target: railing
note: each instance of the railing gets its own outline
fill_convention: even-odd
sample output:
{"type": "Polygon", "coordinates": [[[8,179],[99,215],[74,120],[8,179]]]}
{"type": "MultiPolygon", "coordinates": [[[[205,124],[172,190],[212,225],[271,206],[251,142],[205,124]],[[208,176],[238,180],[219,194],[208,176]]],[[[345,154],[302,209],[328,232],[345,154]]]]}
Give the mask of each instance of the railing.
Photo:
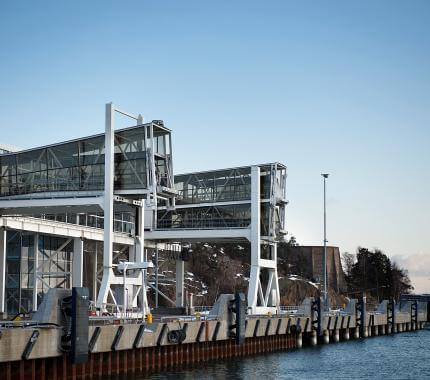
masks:
{"type": "Polygon", "coordinates": [[[157,229],[196,229],[231,228],[245,228],[249,227],[250,223],[250,219],[248,218],[225,219],[221,218],[214,218],[204,219],[194,218],[196,219],[176,220],[172,219],[166,220],[158,220],[157,225],[157,229]]]}
{"type": "MultiPolygon", "coordinates": [[[[102,229],[104,228],[104,217],[102,216],[90,214],[65,214],[53,215],[44,214],[40,215],[26,216],[26,218],[30,218],[39,219],[49,222],[64,223],[73,225],[78,226],[82,226],[91,228],[102,229]]],[[[135,228],[135,223],[133,222],[114,218],[114,232],[119,233],[134,234],[135,228]]],[[[14,218],[11,215],[10,218],[14,218]]]]}
{"type": "Polygon", "coordinates": [[[195,306],[193,307],[196,314],[197,313],[207,313],[211,311],[213,307],[211,306],[195,306]]]}
{"type": "Polygon", "coordinates": [[[281,312],[291,314],[297,313],[299,309],[299,306],[293,305],[295,306],[289,305],[291,306],[280,306],[280,308],[281,312]]]}
{"type": "Polygon", "coordinates": [[[145,320],[145,315],[140,307],[128,307],[124,310],[122,305],[107,303],[103,303],[101,307],[97,307],[95,301],[90,301],[89,309],[89,313],[93,320],[101,321],[108,324],[113,323],[118,323],[118,321],[121,323],[132,323],[138,320],[145,320]]]}

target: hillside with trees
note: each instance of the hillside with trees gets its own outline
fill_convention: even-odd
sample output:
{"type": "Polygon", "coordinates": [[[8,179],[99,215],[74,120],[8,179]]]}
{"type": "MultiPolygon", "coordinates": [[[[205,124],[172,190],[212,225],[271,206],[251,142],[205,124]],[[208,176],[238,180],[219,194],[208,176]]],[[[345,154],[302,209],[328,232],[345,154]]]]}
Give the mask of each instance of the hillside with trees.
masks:
{"type": "Polygon", "coordinates": [[[379,249],[371,250],[366,248],[358,247],[356,255],[345,253],[343,255],[343,261],[345,274],[348,290],[347,294],[351,297],[356,297],[361,293],[366,292],[367,296],[377,301],[384,299],[392,299],[399,300],[401,294],[406,294],[413,290],[413,288],[407,270],[401,268],[379,249]]]}
{"type": "MultiPolygon", "coordinates": [[[[247,292],[250,269],[250,244],[204,244],[193,244],[185,263],[185,289],[190,293],[194,293],[194,304],[199,305],[212,305],[221,293],[233,293],[237,291],[247,292]]],[[[331,305],[344,305],[347,301],[345,297],[359,298],[364,290],[370,299],[376,303],[379,300],[393,298],[398,299],[402,293],[408,293],[413,289],[406,270],[401,268],[380,250],[371,251],[365,248],[359,248],[356,255],[344,253],[342,259],[347,285],[347,291],[344,295],[336,293],[333,289],[329,289],[329,296],[331,305]]],[[[320,284],[316,283],[309,269],[309,261],[300,256],[291,254],[292,248],[299,245],[293,236],[289,241],[278,244],[278,270],[281,299],[281,305],[298,305],[307,297],[316,297],[320,295],[320,284]]],[[[175,272],[175,264],[173,260],[165,260],[161,270],[160,287],[163,293],[173,299],[175,294],[174,283],[162,280],[164,275],[167,277],[175,272]]],[[[168,305],[164,299],[160,297],[160,305],[168,305]]],[[[150,291],[149,299],[153,302],[154,294],[150,291]]]]}

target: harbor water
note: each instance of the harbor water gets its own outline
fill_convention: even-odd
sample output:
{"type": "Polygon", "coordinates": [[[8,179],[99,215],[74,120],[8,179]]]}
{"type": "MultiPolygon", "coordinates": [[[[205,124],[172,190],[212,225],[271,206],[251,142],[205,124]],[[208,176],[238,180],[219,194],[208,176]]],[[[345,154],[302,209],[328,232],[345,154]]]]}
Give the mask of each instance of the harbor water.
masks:
{"type": "MultiPolygon", "coordinates": [[[[209,363],[204,363],[191,369],[183,369],[150,376],[149,379],[293,379],[418,379],[430,379],[430,330],[428,326],[427,329],[393,335],[368,338],[299,349],[293,351],[216,361],[209,363]]],[[[142,376],[128,379],[142,380],[142,376]]]]}

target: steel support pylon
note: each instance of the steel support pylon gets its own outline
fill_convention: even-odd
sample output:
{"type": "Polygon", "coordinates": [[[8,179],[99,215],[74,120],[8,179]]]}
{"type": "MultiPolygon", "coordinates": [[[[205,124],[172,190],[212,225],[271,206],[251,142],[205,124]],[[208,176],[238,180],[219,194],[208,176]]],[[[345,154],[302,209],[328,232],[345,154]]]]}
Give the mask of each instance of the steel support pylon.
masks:
{"type": "Polygon", "coordinates": [[[251,167],[251,264],[251,268],[248,292],[248,310],[249,314],[266,314],[270,312],[274,314],[279,311],[279,286],[277,268],[277,246],[276,242],[268,243],[269,256],[265,259],[261,258],[261,245],[262,245],[260,224],[261,218],[260,170],[258,166],[251,167]],[[263,278],[267,279],[263,284],[263,278]]]}
{"type": "MultiPolygon", "coordinates": [[[[104,212],[104,236],[103,259],[103,274],[100,289],[97,298],[96,306],[101,309],[104,309],[110,294],[115,304],[116,302],[111,287],[113,284],[126,286],[129,285],[134,285],[139,287],[141,304],[145,314],[149,312],[146,290],[145,276],[142,272],[136,277],[120,276],[116,276],[113,271],[113,244],[114,222],[114,156],[115,142],[114,138],[115,122],[115,111],[135,120],[138,125],[143,124],[143,119],[141,115],[137,117],[118,109],[116,109],[112,103],[107,103],[106,108],[105,137],[104,190],[104,200],[103,204],[104,212]]],[[[144,211],[143,206],[139,206],[138,213],[138,225],[136,225],[137,232],[135,237],[134,254],[134,262],[143,262],[144,258],[144,211]]]]}

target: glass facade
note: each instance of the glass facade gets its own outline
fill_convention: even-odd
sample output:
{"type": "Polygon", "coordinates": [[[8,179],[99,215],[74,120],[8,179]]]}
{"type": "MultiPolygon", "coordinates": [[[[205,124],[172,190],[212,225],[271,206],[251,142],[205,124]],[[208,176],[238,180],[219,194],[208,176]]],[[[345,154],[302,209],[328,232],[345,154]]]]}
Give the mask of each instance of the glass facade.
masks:
{"type": "Polygon", "coordinates": [[[175,176],[175,187],[179,194],[176,204],[180,205],[210,202],[218,202],[251,200],[251,167],[240,168],[199,173],[195,173],[175,176]]]}
{"type": "MultiPolygon", "coordinates": [[[[15,231],[7,231],[6,280],[5,291],[6,289],[7,309],[8,315],[13,316],[19,313],[27,313],[31,311],[33,307],[33,294],[35,270],[35,234],[15,231]]],[[[50,287],[56,287],[67,288],[71,285],[70,280],[71,262],[73,243],[71,242],[65,246],[67,238],[40,235],[38,246],[38,266],[37,271],[43,279],[38,281],[38,305],[41,301],[43,296],[50,287]]]]}
{"type": "MultiPolygon", "coordinates": [[[[77,224],[83,226],[104,229],[104,213],[67,213],[65,214],[47,214],[39,215],[41,214],[33,215],[32,217],[66,223],[77,224]]],[[[135,234],[135,214],[131,212],[114,212],[114,232],[125,233],[133,235],[135,234]]]]}
{"type": "MultiPolygon", "coordinates": [[[[0,155],[0,196],[9,196],[42,192],[87,191],[102,191],[104,187],[104,135],[101,135],[42,148],[10,154],[0,155]]],[[[173,187],[172,180],[167,179],[171,165],[170,144],[170,132],[151,124],[146,124],[141,126],[115,131],[114,168],[114,190],[121,190],[144,189],[148,188],[147,157],[148,126],[152,126],[154,130],[154,148],[157,182],[165,186],[173,187]],[[147,134],[145,139],[145,130],[147,134]]]]}
{"type": "Polygon", "coordinates": [[[235,205],[216,206],[204,207],[180,208],[173,211],[159,211],[157,224],[159,229],[168,229],[172,228],[187,229],[229,228],[243,228],[248,227],[251,221],[251,209],[250,204],[237,204],[235,205]]]}
{"type": "MultiPolygon", "coordinates": [[[[164,229],[178,228],[183,229],[234,228],[247,228],[251,222],[251,166],[207,172],[201,172],[179,175],[175,175],[175,187],[179,194],[176,200],[177,210],[159,210],[157,217],[157,229],[164,229]],[[195,206],[205,203],[210,204],[199,207],[195,206]],[[221,202],[228,202],[231,204],[225,204],[221,202]]],[[[284,199],[285,193],[286,167],[277,163],[260,165],[261,231],[262,235],[269,235],[272,227],[278,231],[283,228],[283,212],[279,212],[278,208],[272,206],[270,202],[271,197],[284,199]]]]}
{"type": "Polygon", "coordinates": [[[7,311],[10,316],[14,316],[20,312],[26,313],[32,310],[32,300],[34,272],[34,236],[14,231],[7,231],[6,282],[5,286],[7,305],[7,311]]]}

